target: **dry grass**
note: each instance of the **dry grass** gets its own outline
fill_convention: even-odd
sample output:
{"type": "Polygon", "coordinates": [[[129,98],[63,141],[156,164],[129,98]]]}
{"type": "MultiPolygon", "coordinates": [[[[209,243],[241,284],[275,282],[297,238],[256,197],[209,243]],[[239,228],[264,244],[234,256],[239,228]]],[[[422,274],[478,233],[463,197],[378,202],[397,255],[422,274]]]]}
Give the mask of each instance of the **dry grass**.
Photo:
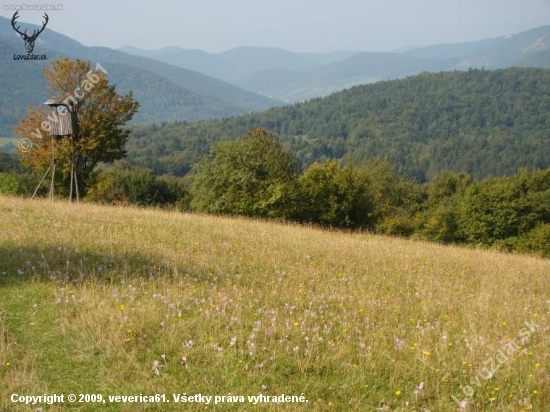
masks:
{"type": "MultiPolygon", "coordinates": [[[[550,295],[550,260],[409,241],[364,234],[353,234],[277,223],[184,214],[174,212],[25,200],[0,196],[0,368],[0,410],[61,410],[68,406],[39,404],[32,407],[10,402],[11,393],[26,395],[83,393],[109,395],[165,394],[170,403],[105,404],[100,410],[262,410],[455,411],[460,409],[452,397],[467,401],[466,411],[494,411],[545,410],[550,403],[548,326],[550,295]],[[246,402],[174,405],[172,394],[243,395],[246,402]],[[514,338],[519,346],[490,378],[484,380],[486,362],[514,338]],[[250,404],[246,396],[261,394],[272,396],[305,394],[308,403],[250,404]],[[538,328],[531,333],[524,323],[534,321],[538,328]],[[152,362],[159,361],[158,376],[152,362]]],[[[98,410],[97,404],[77,404],[78,410],[98,410]]]]}

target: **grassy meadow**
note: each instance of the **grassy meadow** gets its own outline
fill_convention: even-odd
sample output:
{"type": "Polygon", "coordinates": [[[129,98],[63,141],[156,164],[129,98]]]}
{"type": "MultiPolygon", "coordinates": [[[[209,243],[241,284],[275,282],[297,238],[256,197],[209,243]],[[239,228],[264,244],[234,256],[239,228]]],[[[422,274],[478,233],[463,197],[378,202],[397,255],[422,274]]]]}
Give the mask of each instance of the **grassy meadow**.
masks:
{"type": "Polygon", "coordinates": [[[0,411],[104,410],[109,411],[205,410],[326,411],[550,411],[550,260],[355,233],[236,218],[213,217],[158,210],[0,197],[0,411]],[[10,401],[12,394],[34,395],[65,394],[65,403],[27,405],[10,401]],[[165,394],[168,403],[111,403],[107,396],[165,394]],[[69,403],[68,394],[101,394],[106,403],[69,403]],[[213,396],[210,402],[176,403],[172,394],[213,396]],[[306,398],[307,402],[273,402],[283,394],[306,398]],[[247,398],[261,394],[270,400],[255,404],[247,398]]]}

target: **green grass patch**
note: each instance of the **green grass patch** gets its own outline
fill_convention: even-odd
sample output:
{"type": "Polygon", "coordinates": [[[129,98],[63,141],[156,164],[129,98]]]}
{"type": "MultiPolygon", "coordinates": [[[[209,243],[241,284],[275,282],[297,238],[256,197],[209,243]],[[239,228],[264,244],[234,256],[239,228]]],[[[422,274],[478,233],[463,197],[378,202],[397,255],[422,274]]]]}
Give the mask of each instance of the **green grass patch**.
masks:
{"type": "Polygon", "coordinates": [[[498,411],[543,410],[550,404],[548,327],[550,282],[548,260],[375,236],[250,220],[223,218],[162,211],[0,197],[0,410],[27,411],[42,407],[46,410],[118,411],[213,410],[457,411],[459,407],[452,397],[466,401],[468,411],[498,411]],[[70,403],[25,405],[11,402],[11,394],[34,395],[53,394],[101,394],[107,403],[70,403]],[[165,394],[170,403],[109,403],[108,395],[144,395],[165,394]],[[514,339],[518,346],[487,380],[479,375],[501,348],[514,339]],[[250,403],[247,396],[304,396],[308,403],[250,403]],[[210,403],[175,404],[172,394],[213,396],[210,403]],[[527,334],[524,322],[535,322],[538,328],[527,334]]]}

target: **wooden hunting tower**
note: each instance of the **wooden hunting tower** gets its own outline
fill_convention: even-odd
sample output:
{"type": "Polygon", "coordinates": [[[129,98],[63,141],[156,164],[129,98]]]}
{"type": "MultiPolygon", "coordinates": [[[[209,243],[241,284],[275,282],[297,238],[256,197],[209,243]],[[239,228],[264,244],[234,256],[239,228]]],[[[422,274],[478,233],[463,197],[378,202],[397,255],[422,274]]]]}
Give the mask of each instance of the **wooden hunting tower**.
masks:
{"type": "Polygon", "coordinates": [[[43,103],[50,106],[52,115],[48,117],[55,120],[50,120],[50,135],[54,137],[78,136],[78,124],[77,113],[73,110],[72,106],[68,105],[61,100],[52,98],[43,103]]]}
{"type": "Polygon", "coordinates": [[[74,107],[59,99],[52,98],[43,103],[50,107],[51,113],[48,117],[49,130],[52,140],[52,162],[38,186],[33,195],[33,199],[39,188],[49,171],[52,171],[49,195],[50,202],[54,199],[55,176],[56,167],[58,160],[56,150],[58,140],[65,137],[70,139],[71,149],[70,160],[70,184],[69,199],[72,203],[73,197],[73,188],[75,189],[77,202],[79,199],[79,195],[77,175],[77,171],[75,165],[75,157],[74,140],[78,135],[79,131],[77,114],[74,107]]]}

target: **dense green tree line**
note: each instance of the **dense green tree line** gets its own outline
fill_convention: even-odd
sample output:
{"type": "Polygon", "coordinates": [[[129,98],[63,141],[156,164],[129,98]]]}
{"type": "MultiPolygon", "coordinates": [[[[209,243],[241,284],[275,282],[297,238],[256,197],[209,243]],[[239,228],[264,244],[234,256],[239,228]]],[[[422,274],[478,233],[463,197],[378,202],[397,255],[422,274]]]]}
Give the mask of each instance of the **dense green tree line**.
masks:
{"type": "Polygon", "coordinates": [[[342,165],[335,161],[313,164],[302,174],[296,173],[296,161],[273,134],[263,129],[251,129],[248,134],[236,140],[218,143],[196,166],[188,195],[191,210],[209,213],[283,218],[294,221],[312,223],[330,227],[364,229],[379,233],[411,237],[447,243],[462,243],[535,253],[550,257],[550,169],[533,171],[522,169],[513,176],[485,179],[477,182],[467,173],[443,172],[427,184],[418,183],[397,172],[386,159],[374,159],[357,167],[351,162],[342,165]]]}
{"type": "Polygon", "coordinates": [[[246,133],[250,127],[263,127],[274,131],[282,142],[289,145],[302,172],[314,163],[346,158],[360,164],[367,159],[378,156],[386,157],[392,163],[401,166],[403,174],[424,183],[445,171],[466,172],[478,180],[490,176],[513,175],[521,166],[532,170],[550,167],[550,70],[513,68],[493,71],[471,70],[464,72],[424,73],[408,78],[355,87],[324,98],[247,115],[219,120],[196,122],[184,122],[135,127],[127,145],[129,162],[135,166],[150,168],[156,173],[183,176],[200,157],[208,152],[210,147],[220,141],[233,139],[246,133]]]}
{"type": "MultiPolygon", "coordinates": [[[[178,209],[217,214],[281,219],[336,228],[356,229],[446,243],[468,244],[529,253],[550,257],[550,169],[530,171],[522,169],[512,176],[487,178],[477,182],[468,173],[442,172],[429,183],[419,183],[403,175],[386,159],[375,158],[356,166],[351,162],[343,163],[335,161],[313,164],[302,173],[298,171],[296,160],[274,134],[263,129],[251,129],[248,134],[232,141],[225,141],[214,145],[207,156],[197,163],[188,178],[158,177],[149,169],[132,168],[124,161],[95,175],[87,196],[87,200],[110,204],[132,204],[142,206],[174,207],[178,209]]],[[[0,193],[29,196],[33,188],[31,175],[13,172],[0,172],[0,193]]]]}

